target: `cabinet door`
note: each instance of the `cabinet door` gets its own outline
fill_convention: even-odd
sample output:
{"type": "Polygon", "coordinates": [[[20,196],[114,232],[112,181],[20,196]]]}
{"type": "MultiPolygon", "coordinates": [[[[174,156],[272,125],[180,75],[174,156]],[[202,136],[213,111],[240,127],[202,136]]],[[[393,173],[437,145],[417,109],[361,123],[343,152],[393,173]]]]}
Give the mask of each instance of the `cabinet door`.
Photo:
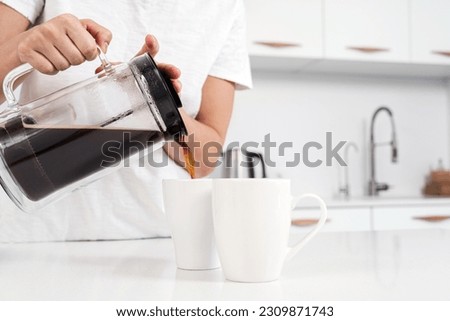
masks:
{"type": "MultiPolygon", "coordinates": [[[[325,232],[346,231],[370,231],[371,229],[370,208],[328,208],[328,219],[321,231],[325,232]]],[[[292,227],[292,232],[304,232],[309,231],[318,220],[320,216],[320,210],[305,208],[300,208],[295,210],[293,214],[292,227]]]]}
{"type": "Polygon", "coordinates": [[[408,229],[425,229],[429,228],[434,229],[450,229],[450,204],[448,205],[425,206],[379,207],[373,208],[373,226],[374,230],[385,230],[408,229]]]}
{"type": "Polygon", "coordinates": [[[245,0],[247,16],[248,36],[250,55],[257,56],[294,57],[305,57],[320,58],[323,56],[322,43],[322,0],[245,0]]]}
{"type": "Polygon", "coordinates": [[[409,61],[409,15],[408,0],[325,0],[325,58],[332,59],[364,60],[381,61],[404,62],[409,61]]]}
{"type": "Polygon", "coordinates": [[[446,0],[411,0],[411,41],[412,61],[420,63],[450,64],[450,1],[446,0]]]}

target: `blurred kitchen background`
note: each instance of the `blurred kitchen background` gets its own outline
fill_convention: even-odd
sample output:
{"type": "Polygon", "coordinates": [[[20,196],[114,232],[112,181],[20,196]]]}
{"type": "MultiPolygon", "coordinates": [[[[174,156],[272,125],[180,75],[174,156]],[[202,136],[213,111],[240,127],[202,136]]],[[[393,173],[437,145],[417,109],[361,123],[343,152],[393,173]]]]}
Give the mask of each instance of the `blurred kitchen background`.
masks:
{"type": "MultiPolygon", "coordinates": [[[[446,170],[449,164],[450,26],[450,0],[245,0],[247,13],[248,39],[255,89],[238,93],[227,142],[262,142],[268,133],[276,143],[292,142],[294,146],[282,157],[274,149],[270,156],[278,166],[266,168],[268,177],[292,178],[293,193],[314,192],[329,200],[331,212],[351,216],[336,219],[354,223],[354,229],[372,229],[385,221],[376,219],[373,214],[381,211],[382,217],[388,216],[386,225],[396,227],[420,226],[450,226],[450,198],[423,198],[422,191],[431,170],[446,170]],[[333,132],[333,146],[340,141],[353,141],[358,148],[348,150],[348,182],[350,198],[344,201],[344,193],[338,191],[345,184],[343,168],[334,160],[332,167],[322,166],[310,168],[303,164],[289,168],[285,166],[286,161],[292,160],[294,151],[301,153],[304,143],[315,141],[325,146],[326,132],[333,132]],[[375,160],[377,181],[390,184],[388,189],[375,198],[367,198],[370,169],[369,159],[370,123],[374,111],[381,106],[388,106],[392,111],[395,124],[398,150],[398,163],[391,163],[391,147],[387,145],[377,147],[375,160]],[[395,219],[391,217],[392,212],[399,214],[395,219]]],[[[379,113],[374,126],[375,140],[383,143],[391,141],[391,123],[387,113],[379,113]]],[[[325,149],[317,151],[311,148],[310,160],[325,159],[325,149]]]]}
{"type": "MultiPolygon", "coordinates": [[[[426,173],[441,160],[445,166],[449,162],[449,99],[450,87],[447,78],[450,73],[450,2],[442,0],[265,0],[245,0],[248,18],[248,37],[255,89],[238,93],[228,141],[252,141],[261,143],[267,133],[277,143],[293,141],[294,146],[286,156],[275,157],[279,153],[273,148],[272,158],[282,165],[293,158],[292,152],[302,152],[303,145],[311,140],[325,145],[325,132],[332,132],[334,145],[340,140],[355,141],[360,151],[349,150],[348,159],[351,194],[358,197],[366,194],[369,177],[369,142],[370,122],[373,112],[380,106],[387,106],[392,110],[396,126],[398,146],[398,164],[391,163],[389,146],[377,147],[376,160],[378,179],[389,183],[393,187],[382,194],[401,196],[420,196],[426,173]],[[380,49],[380,52],[364,52],[349,47],[380,49]],[[449,56],[438,55],[432,52],[446,50],[449,56]]],[[[316,168],[308,168],[304,163],[294,168],[268,167],[268,177],[284,176],[294,179],[295,190],[316,192],[328,197],[337,196],[339,165],[334,160],[332,168],[322,165],[316,168]]],[[[392,134],[388,114],[380,114],[375,124],[375,137],[378,142],[388,142],[392,134]]],[[[316,151],[313,147],[310,159],[324,158],[324,150],[316,151]]]]}

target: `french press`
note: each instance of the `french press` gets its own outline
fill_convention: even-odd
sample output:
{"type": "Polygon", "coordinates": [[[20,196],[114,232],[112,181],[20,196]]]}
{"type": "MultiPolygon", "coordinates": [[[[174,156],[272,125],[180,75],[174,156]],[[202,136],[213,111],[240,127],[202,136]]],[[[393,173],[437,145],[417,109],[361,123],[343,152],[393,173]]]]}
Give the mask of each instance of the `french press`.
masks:
{"type": "Polygon", "coordinates": [[[123,166],[124,161],[132,156],[142,156],[159,148],[167,141],[187,134],[185,126],[178,110],[181,106],[181,102],[170,81],[157,67],[151,56],[147,54],[136,57],[127,63],[112,66],[99,49],[99,56],[104,67],[103,71],[95,76],[34,100],[24,105],[20,105],[13,92],[14,81],[33,70],[29,64],[25,64],[13,70],[4,78],[3,89],[8,106],[0,115],[0,183],[8,195],[20,209],[29,212],[41,208],[66,194],[91,182],[123,166]]]}

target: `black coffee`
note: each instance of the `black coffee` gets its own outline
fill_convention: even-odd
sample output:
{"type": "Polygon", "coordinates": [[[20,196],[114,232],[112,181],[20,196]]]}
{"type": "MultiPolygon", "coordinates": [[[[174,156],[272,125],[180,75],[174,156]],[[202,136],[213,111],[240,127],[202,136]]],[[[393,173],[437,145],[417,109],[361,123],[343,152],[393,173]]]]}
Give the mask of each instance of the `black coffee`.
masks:
{"type": "Polygon", "coordinates": [[[194,154],[186,143],[182,141],[178,141],[178,144],[182,147],[183,155],[185,163],[185,168],[186,170],[189,174],[191,178],[195,178],[195,165],[194,154]]]}
{"type": "Polygon", "coordinates": [[[23,124],[21,118],[15,118],[7,123],[5,128],[0,128],[0,142],[6,146],[4,150],[4,158],[11,174],[22,191],[30,200],[37,201],[68,185],[86,177],[106,167],[114,165],[133,154],[142,150],[163,139],[163,133],[154,131],[122,129],[101,128],[97,127],[89,128],[81,128],[69,127],[65,128],[41,127],[23,124]]]}

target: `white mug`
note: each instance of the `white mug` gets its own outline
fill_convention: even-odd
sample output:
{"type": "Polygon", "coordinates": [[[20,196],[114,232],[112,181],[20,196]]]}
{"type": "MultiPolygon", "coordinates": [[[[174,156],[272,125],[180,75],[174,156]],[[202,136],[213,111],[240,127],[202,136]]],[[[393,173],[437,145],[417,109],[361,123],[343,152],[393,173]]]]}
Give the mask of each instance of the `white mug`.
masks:
{"type": "Polygon", "coordinates": [[[211,195],[212,181],[208,179],[172,179],[168,180],[163,180],[163,193],[165,210],[169,223],[175,250],[175,255],[177,267],[181,269],[192,270],[202,270],[218,268],[220,264],[215,246],[212,217],[211,195]]]}
{"type": "Polygon", "coordinates": [[[242,282],[266,282],[278,279],[285,261],[293,256],[309,241],[314,237],[325,222],[327,217],[327,210],[324,201],[315,194],[306,194],[296,197],[291,197],[290,180],[284,179],[218,179],[213,181],[213,218],[216,244],[224,274],[228,280],[242,282]],[[321,209],[321,216],[316,226],[299,242],[290,249],[288,244],[292,210],[299,200],[307,197],[316,199],[321,209]]]}

